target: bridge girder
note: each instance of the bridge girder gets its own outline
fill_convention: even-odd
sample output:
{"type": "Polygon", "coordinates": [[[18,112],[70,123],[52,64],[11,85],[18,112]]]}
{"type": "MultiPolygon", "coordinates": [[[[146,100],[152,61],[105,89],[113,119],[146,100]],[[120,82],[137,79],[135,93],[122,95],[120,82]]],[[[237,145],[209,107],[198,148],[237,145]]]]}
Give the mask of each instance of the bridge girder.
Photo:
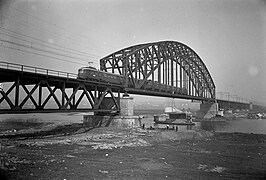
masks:
{"type": "Polygon", "coordinates": [[[58,112],[78,112],[91,111],[97,113],[108,113],[113,112],[118,113],[120,110],[120,86],[113,86],[107,83],[101,83],[77,79],[75,74],[71,78],[69,73],[62,75],[60,71],[47,70],[40,68],[21,65],[12,63],[0,62],[0,81],[1,85],[0,94],[0,114],[5,113],[35,113],[58,112]]]}
{"type": "Polygon", "coordinates": [[[169,93],[180,92],[173,90],[182,89],[186,89],[188,96],[215,99],[215,85],[211,76],[206,66],[198,55],[189,47],[179,42],[171,41],[162,41],[158,42],[136,45],[120,50],[105,57],[100,60],[100,69],[104,71],[119,74],[127,77],[126,80],[125,88],[147,89],[149,88],[148,84],[152,84],[153,86],[166,87],[164,88],[153,88],[152,91],[165,91],[165,89],[170,88],[169,93]]]}

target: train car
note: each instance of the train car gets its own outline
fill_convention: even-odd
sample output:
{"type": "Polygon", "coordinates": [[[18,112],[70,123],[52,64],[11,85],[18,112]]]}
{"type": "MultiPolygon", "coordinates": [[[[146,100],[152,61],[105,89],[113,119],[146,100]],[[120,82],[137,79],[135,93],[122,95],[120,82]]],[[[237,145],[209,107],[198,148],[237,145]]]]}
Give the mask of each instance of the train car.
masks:
{"type": "Polygon", "coordinates": [[[83,67],[78,70],[78,79],[94,80],[99,80],[97,79],[98,75],[98,72],[96,68],[90,66],[88,67],[83,67]]]}
{"type": "Polygon", "coordinates": [[[183,88],[178,87],[176,88],[175,86],[173,90],[174,94],[178,94],[187,95],[188,93],[187,89],[183,87],[183,88]]]}
{"type": "Polygon", "coordinates": [[[172,93],[173,89],[173,87],[168,85],[166,87],[166,92],[171,93],[172,93]]]}
{"type": "Polygon", "coordinates": [[[181,88],[179,87],[176,88],[175,86],[174,93],[176,94],[180,94],[181,90],[181,88]]]}
{"type": "Polygon", "coordinates": [[[151,80],[147,80],[146,82],[146,86],[145,84],[147,90],[153,90],[154,86],[153,87],[153,82],[151,80]]]}
{"type": "Polygon", "coordinates": [[[119,75],[107,72],[97,70],[96,68],[89,66],[91,67],[83,67],[78,70],[78,78],[81,79],[89,80],[94,81],[105,82],[115,84],[123,84],[125,83],[125,79],[124,76],[119,75]]]}
{"type": "Polygon", "coordinates": [[[181,94],[186,95],[188,95],[188,91],[187,88],[183,88],[185,87],[181,88],[181,94]]]}
{"type": "Polygon", "coordinates": [[[111,73],[102,71],[99,71],[99,80],[103,82],[106,82],[116,84],[121,84],[119,85],[125,84],[125,78],[124,76],[111,73]]]}

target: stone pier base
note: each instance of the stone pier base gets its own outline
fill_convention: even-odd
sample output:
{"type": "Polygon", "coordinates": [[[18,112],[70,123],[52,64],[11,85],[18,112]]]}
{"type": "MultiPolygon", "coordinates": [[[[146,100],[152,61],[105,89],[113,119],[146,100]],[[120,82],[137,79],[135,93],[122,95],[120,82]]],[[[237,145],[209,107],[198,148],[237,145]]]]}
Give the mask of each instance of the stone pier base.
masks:
{"type": "Polygon", "coordinates": [[[98,127],[105,127],[110,126],[120,128],[129,128],[140,127],[141,125],[139,116],[102,116],[88,115],[84,115],[83,118],[83,123],[85,126],[93,128],[98,127]]]}
{"type": "Polygon", "coordinates": [[[86,126],[94,128],[95,127],[106,126],[104,127],[111,126],[119,128],[128,128],[139,127],[141,126],[140,121],[140,117],[138,116],[134,116],[133,113],[133,97],[129,97],[128,95],[124,95],[120,100],[120,108],[121,108],[119,116],[110,116],[112,115],[106,116],[99,116],[91,114],[83,116],[83,124],[86,126]]]}
{"type": "Polygon", "coordinates": [[[115,116],[114,118],[113,116],[110,126],[114,126],[120,128],[129,128],[140,127],[140,121],[139,116],[115,116]]]}

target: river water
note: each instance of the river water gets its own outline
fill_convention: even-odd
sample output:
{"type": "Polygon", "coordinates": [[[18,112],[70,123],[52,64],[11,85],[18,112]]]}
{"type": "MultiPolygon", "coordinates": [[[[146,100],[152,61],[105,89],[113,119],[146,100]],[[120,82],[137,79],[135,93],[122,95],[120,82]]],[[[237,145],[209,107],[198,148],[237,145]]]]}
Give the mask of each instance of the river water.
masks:
{"type": "Polygon", "coordinates": [[[266,134],[266,119],[256,120],[258,119],[250,119],[240,118],[242,119],[238,119],[228,120],[224,122],[196,122],[196,124],[194,128],[199,129],[218,132],[238,132],[247,133],[262,134],[266,134]]]}
{"type": "MultiPolygon", "coordinates": [[[[35,129],[40,129],[46,126],[55,125],[69,124],[76,123],[82,123],[84,113],[48,113],[46,114],[42,113],[40,114],[12,114],[0,115],[0,131],[15,130],[28,129],[32,128],[35,129]]],[[[266,119],[259,120],[251,119],[235,119],[231,120],[228,120],[224,122],[197,122],[193,129],[199,129],[218,132],[236,132],[249,133],[262,134],[266,134],[266,119]]],[[[146,127],[153,126],[153,119],[152,115],[144,117],[143,121],[146,125],[146,127]]],[[[149,114],[148,112],[145,114],[149,114]]]]}

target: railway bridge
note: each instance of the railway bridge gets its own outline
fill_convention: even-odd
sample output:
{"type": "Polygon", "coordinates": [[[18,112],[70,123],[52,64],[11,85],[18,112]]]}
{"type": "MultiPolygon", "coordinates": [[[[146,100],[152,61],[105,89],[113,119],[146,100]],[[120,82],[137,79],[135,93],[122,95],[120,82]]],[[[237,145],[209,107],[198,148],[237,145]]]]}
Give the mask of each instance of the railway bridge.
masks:
{"type": "MultiPolygon", "coordinates": [[[[141,44],[125,48],[120,50],[100,59],[100,71],[107,72],[123,76],[126,82],[122,84],[112,82],[96,80],[79,79],[77,74],[23,65],[5,62],[0,62],[0,83],[5,87],[0,90],[0,113],[60,112],[81,111],[91,111],[99,113],[119,113],[120,109],[120,101],[121,93],[125,93],[154,96],[177,98],[201,101],[203,103],[207,102],[212,103],[217,102],[225,106],[226,102],[223,100],[216,100],[215,85],[210,73],[204,63],[194,50],[182,43],[173,41],[163,41],[151,43],[141,44]]],[[[250,103],[231,102],[230,105],[235,107],[248,108],[250,103]]]]}

